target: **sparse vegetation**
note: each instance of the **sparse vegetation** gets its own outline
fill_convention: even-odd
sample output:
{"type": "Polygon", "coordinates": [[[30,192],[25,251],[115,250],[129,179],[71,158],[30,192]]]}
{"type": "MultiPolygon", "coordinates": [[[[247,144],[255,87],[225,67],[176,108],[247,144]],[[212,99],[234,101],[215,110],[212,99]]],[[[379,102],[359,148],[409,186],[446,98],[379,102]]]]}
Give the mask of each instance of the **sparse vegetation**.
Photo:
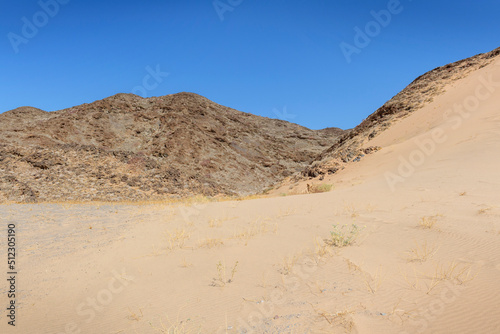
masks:
{"type": "Polygon", "coordinates": [[[211,238],[207,238],[198,242],[198,248],[212,248],[220,246],[224,244],[222,240],[221,239],[211,238]]]}
{"type": "Polygon", "coordinates": [[[331,253],[331,249],[330,245],[326,243],[318,238],[317,238],[314,240],[315,244],[314,255],[316,255],[316,256],[319,260],[326,256],[330,255],[331,253]]]}
{"type": "Polygon", "coordinates": [[[445,265],[441,264],[436,264],[435,270],[432,275],[425,275],[422,273],[417,273],[417,269],[413,268],[413,274],[410,278],[407,273],[402,273],[403,276],[410,289],[415,290],[421,290],[427,294],[429,294],[444,281],[449,281],[458,285],[462,285],[471,281],[474,280],[478,273],[474,274],[470,265],[461,265],[455,261],[453,261],[445,265]]]}
{"type": "Polygon", "coordinates": [[[419,227],[426,229],[432,229],[435,225],[437,223],[437,219],[438,215],[433,215],[435,216],[428,216],[422,217],[420,221],[419,222],[419,227]]]}
{"type": "Polygon", "coordinates": [[[142,319],[143,318],[143,314],[141,309],[140,308],[138,313],[134,312],[129,308],[128,309],[130,314],[129,314],[128,318],[131,320],[138,321],[142,319]]]}
{"type": "Polygon", "coordinates": [[[425,283],[426,287],[426,294],[430,294],[442,281],[442,280],[436,278],[432,278],[430,282],[429,283],[425,283]]]}
{"type": "Polygon", "coordinates": [[[331,313],[321,309],[316,308],[313,304],[309,303],[316,313],[320,317],[327,321],[331,326],[338,326],[344,329],[347,333],[351,332],[355,325],[351,315],[354,314],[354,310],[349,310],[351,309],[345,308],[344,310],[331,313]]]}
{"type": "Polygon", "coordinates": [[[210,228],[212,228],[221,227],[222,225],[222,221],[218,219],[210,219],[208,224],[210,228]]]}
{"type": "Polygon", "coordinates": [[[263,272],[261,281],[257,286],[264,288],[266,288],[268,286],[267,281],[268,278],[265,272],[264,274],[263,272]]]}
{"type": "Polygon", "coordinates": [[[368,291],[373,294],[378,291],[382,283],[382,278],[380,272],[380,267],[377,272],[374,276],[372,276],[365,272],[363,272],[363,280],[368,291]]]}
{"type": "Polygon", "coordinates": [[[359,215],[354,205],[350,204],[344,203],[344,208],[343,206],[344,212],[345,212],[353,219],[359,216],[359,215]]]}
{"type": "Polygon", "coordinates": [[[400,272],[408,286],[409,289],[414,290],[419,290],[420,279],[418,278],[417,273],[415,268],[413,268],[413,274],[414,272],[413,278],[410,278],[406,272],[402,272],[400,267],[400,272]]]}
{"type": "Polygon", "coordinates": [[[211,228],[215,228],[220,227],[226,222],[238,218],[236,217],[232,217],[224,216],[226,217],[218,218],[213,218],[209,219],[208,224],[209,227],[211,228]]]}
{"type": "Polygon", "coordinates": [[[168,231],[166,231],[164,235],[167,241],[167,249],[171,251],[176,249],[180,249],[184,247],[185,241],[190,239],[190,234],[184,229],[177,229],[172,232],[168,231]]]}
{"type": "MultiPolygon", "coordinates": [[[[417,272],[415,268],[413,268],[413,278],[409,278],[408,274],[404,273],[403,276],[408,286],[411,290],[421,290],[422,282],[422,281],[417,272]]],[[[422,284],[426,286],[422,289],[426,294],[430,294],[442,281],[442,280],[436,277],[431,277],[429,282],[425,282],[422,284]]]]}
{"type": "Polygon", "coordinates": [[[188,267],[192,266],[192,263],[187,262],[184,256],[181,261],[181,265],[180,266],[184,268],[188,268],[188,267]]]}
{"type": "Polygon", "coordinates": [[[345,259],[345,261],[348,267],[350,273],[351,272],[355,272],[357,271],[361,273],[363,272],[361,268],[357,265],[348,259],[345,259]]]}
{"type": "Polygon", "coordinates": [[[329,192],[333,187],[333,185],[331,184],[313,184],[308,187],[308,191],[311,193],[318,193],[329,192]]]}
{"type": "Polygon", "coordinates": [[[409,253],[408,260],[410,262],[424,262],[428,259],[430,258],[436,253],[437,249],[435,246],[428,246],[427,241],[424,242],[424,243],[420,245],[416,242],[415,243],[415,248],[410,249],[408,252],[409,253]]]}
{"type": "Polygon", "coordinates": [[[284,275],[288,275],[291,271],[292,273],[293,268],[299,259],[299,256],[295,254],[296,255],[291,256],[288,256],[283,259],[283,265],[281,271],[280,269],[280,273],[284,275]]]}
{"type": "Polygon", "coordinates": [[[216,265],[217,273],[217,277],[213,279],[211,286],[212,285],[213,286],[224,287],[225,285],[234,281],[234,277],[237,271],[237,266],[238,268],[239,261],[236,261],[234,265],[231,269],[231,275],[229,279],[227,278],[226,273],[226,266],[225,262],[219,261],[216,265]]]}
{"type": "Polygon", "coordinates": [[[245,241],[245,246],[250,239],[258,235],[262,235],[272,231],[273,233],[277,233],[278,226],[277,222],[272,228],[269,224],[269,218],[263,218],[265,219],[259,218],[252,222],[250,226],[244,228],[237,232],[233,233],[233,238],[245,241]]]}
{"type": "Polygon", "coordinates": [[[362,229],[355,224],[349,225],[345,224],[343,225],[333,225],[333,231],[331,231],[331,237],[325,240],[326,243],[332,246],[337,247],[343,247],[351,245],[355,241],[362,229]]]}
{"type": "Polygon", "coordinates": [[[486,214],[490,209],[491,211],[492,207],[485,207],[487,208],[483,208],[479,210],[478,209],[478,214],[481,215],[486,214]]]}
{"type": "Polygon", "coordinates": [[[150,321],[149,324],[154,331],[159,333],[170,334],[202,334],[201,326],[196,326],[190,318],[183,320],[177,320],[176,323],[171,323],[167,320],[171,324],[165,325],[160,317],[159,326],[154,326],[150,321]]]}
{"type": "Polygon", "coordinates": [[[289,216],[293,214],[295,214],[295,209],[291,208],[288,208],[284,210],[280,209],[279,211],[279,215],[278,213],[277,218],[281,218],[289,216]]]}
{"type": "Polygon", "coordinates": [[[461,285],[468,282],[473,280],[477,275],[472,275],[472,267],[469,265],[461,265],[455,261],[453,261],[445,265],[441,264],[436,265],[435,276],[432,278],[440,280],[449,280],[457,284],[461,285]]]}

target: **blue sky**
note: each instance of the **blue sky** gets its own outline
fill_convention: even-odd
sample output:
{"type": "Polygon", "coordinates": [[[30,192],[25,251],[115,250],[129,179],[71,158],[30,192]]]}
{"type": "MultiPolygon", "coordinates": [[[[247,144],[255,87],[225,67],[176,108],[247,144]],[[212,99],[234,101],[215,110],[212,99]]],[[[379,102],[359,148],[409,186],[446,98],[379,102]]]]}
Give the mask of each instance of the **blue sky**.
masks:
{"type": "Polygon", "coordinates": [[[281,118],[315,129],[333,126],[348,128],[355,126],[418,76],[438,66],[499,47],[499,24],[500,2],[491,0],[474,3],[467,1],[443,1],[403,0],[399,1],[358,0],[255,0],[113,1],[75,0],[9,1],[0,1],[0,112],[27,105],[51,111],[98,100],[120,92],[133,92],[150,97],[186,91],[198,93],[216,102],[242,111],[273,118],[281,118]],[[350,55],[346,57],[340,45],[349,45],[350,55]],[[377,22],[372,11],[380,15],[377,22]]]}

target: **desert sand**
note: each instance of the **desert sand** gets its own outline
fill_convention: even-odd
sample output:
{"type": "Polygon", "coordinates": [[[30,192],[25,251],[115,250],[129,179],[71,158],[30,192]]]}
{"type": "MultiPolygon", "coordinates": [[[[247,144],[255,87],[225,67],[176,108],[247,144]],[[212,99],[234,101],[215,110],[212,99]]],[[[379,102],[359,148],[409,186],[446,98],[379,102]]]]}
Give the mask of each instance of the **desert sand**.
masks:
{"type": "MultiPolygon", "coordinates": [[[[7,204],[0,206],[2,228],[12,221],[18,225],[18,309],[15,333],[500,333],[500,174],[500,62],[497,58],[493,63],[446,87],[446,92],[421,109],[394,124],[370,143],[383,148],[325,179],[285,184],[267,197],[235,201],[208,201],[200,197],[184,203],[7,204]],[[332,246],[333,225],[345,233],[354,223],[359,229],[343,247],[332,246]],[[316,194],[303,194],[308,184],[333,184],[332,191],[316,194]]],[[[13,332],[2,316],[0,332],[13,332]]]]}

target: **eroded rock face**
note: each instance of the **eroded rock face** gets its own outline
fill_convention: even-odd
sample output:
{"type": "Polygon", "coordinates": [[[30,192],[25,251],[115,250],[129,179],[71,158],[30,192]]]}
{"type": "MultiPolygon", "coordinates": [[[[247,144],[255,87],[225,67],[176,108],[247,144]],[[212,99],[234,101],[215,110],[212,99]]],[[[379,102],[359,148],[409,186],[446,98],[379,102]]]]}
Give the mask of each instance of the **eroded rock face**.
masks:
{"type": "Polygon", "coordinates": [[[132,94],[120,94],[95,102],[53,112],[46,112],[32,107],[23,107],[0,114],[0,199],[25,202],[71,200],[137,200],[160,199],[166,196],[183,196],[198,194],[213,196],[219,194],[233,195],[259,192],[285,177],[302,170],[323,151],[332,145],[343,131],[335,128],[315,131],[288,122],[256,116],[219,105],[201,96],[190,93],[181,93],[144,99],[132,94]]]}

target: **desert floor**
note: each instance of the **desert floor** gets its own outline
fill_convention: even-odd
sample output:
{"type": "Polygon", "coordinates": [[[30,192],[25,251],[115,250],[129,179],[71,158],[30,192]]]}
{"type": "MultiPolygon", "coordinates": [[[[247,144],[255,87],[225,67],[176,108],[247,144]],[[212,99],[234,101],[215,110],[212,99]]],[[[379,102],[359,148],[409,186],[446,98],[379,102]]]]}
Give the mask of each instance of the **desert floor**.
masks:
{"type": "MultiPolygon", "coordinates": [[[[397,123],[370,143],[384,148],[320,182],[335,185],[330,192],[289,196],[304,191],[306,183],[282,186],[273,197],[239,201],[208,202],[200,198],[184,203],[106,204],[12,204],[0,206],[2,233],[2,256],[6,256],[7,223],[16,222],[18,245],[18,309],[15,330],[2,315],[0,333],[21,333],[500,333],[500,148],[500,84],[484,84],[489,81],[500,82],[500,65],[498,61],[447,87],[447,92],[422,109],[397,123]],[[354,225],[358,227],[351,244],[339,247],[330,244],[334,224],[344,234],[354,225]]],[[[6,284],[1,284],[0,296],[6,307],[6,284]]]]}

